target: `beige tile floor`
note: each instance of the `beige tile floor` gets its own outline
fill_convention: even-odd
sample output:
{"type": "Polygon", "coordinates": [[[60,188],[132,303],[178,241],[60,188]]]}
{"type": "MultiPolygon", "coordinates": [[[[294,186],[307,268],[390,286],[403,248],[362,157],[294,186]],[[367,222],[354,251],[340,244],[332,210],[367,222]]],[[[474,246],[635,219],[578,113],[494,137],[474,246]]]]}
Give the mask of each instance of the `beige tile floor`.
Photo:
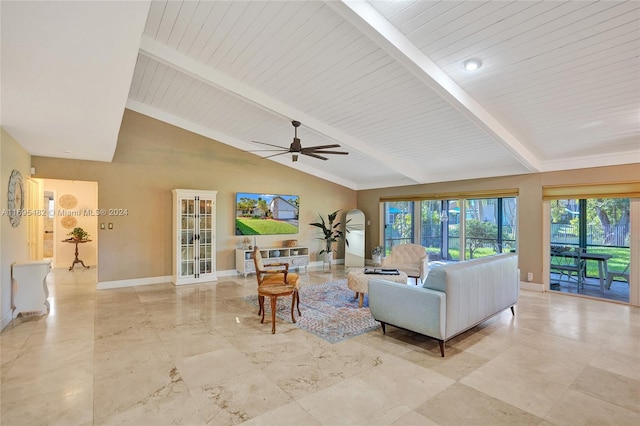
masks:
{"type": "MultiPolygon", "coordinates": [[[[333,345],[280,320],[275,336],[270,333],[270,323],[261,324],[254,308],[246,304],[242,297],[255,292],[255,277],[222,277],[217,283],[176,287],[169,283],[121,289],[95,291],[95,271],[56,269],[49,276],[51,314],[14,321],[1,333],[1,425],[236,425],[335,425],[346,424],[371,425],[640,425],[640,310],[629,306],[553,293],[522,292],[515,317],[508,311],[447,343],[447,358],[440,358],[437,341],[389,326],[386,337],[379,330],[333,345]]],[[[303,285],[311,285],[346,276],[339,266],[331,274],[315,270],[301,276],[303,285]]]]}

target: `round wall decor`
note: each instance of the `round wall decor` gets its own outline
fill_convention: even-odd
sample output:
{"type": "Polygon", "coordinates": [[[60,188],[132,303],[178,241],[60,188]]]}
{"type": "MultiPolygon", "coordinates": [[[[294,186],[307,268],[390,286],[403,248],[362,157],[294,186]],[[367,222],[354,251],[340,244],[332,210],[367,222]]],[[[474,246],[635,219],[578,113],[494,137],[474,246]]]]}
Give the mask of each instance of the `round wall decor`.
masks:
{"type": "Polygon", "coordinates": [[[69,229],[73,229],[76,225],[77,223],[77,219],[73,216],[64,216],[61,220],[61,224],[64,228],[69,229]]]}
{"type": "Polygon", "coordinates": [[[10,176],[8,188],[8,214],[10,221],[12,227],[17,227],[20,223],[22,215],[22,210],[24,210],[24,189],[21,172],[13,170],[10,176]]]}
{"type": "Polygon", "coordinates": [[[65,209],[72,209],[76,207],[78,202],[77,198],[73,195],[69,194],[65,194],[60,197],[58,202],[59,206],[65,209]]]}

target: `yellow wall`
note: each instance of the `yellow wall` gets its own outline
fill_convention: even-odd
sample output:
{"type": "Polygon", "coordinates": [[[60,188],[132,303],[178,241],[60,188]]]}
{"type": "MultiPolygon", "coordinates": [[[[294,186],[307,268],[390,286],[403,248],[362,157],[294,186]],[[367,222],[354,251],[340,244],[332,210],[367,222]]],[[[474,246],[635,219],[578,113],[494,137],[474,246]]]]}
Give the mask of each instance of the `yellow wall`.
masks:
{"type": "MultiPolygon", "coordinates": [[[[317,214],[341,209],[345,212],[353,208],[361,209],[370,223],[366,228],[366,257],[370,258],[370,249],[379,242],[379,201],[382,196],[413,195],[443,192],[495,190],[517,188],[519,192],[519,259],[522,279],[531,271],[535,283],[543,283],[543,224],[546,219],[543,213],[542,186],[578,183],[597,183],[636,180],[640,179],[639,164],[595,168],[387,188],[354,192],[349,189],[266,160],[131,111],[127,110],[124,115],[116,152],[112,163],[105,163],[37,157],[32,158],[38,177],[98,181],[98,208],[127,208],[129,216],[109,217],[106,221],[114,223],[114,230],[98,231],[98,272],[100,282],[171,275],[171,188],[218,190],[217,228],[217,270],[228,271],[235,269],[234,249],[240,246],[241,237],[233,236],[236,192],[269,192],[301,195],[300,234],[296,236],[258,236],[258,246],[279,245],[283,240],[294,238],[312,246],[312,261],[318,260],[317,253],[321,247],[317,232],[306,224],[317,220],[317,214]]],[[[344,258],[342,249],[336,258],[344,258]]]]}
{"type": "MultiPolygon", "coordinates": [[[[126,109],[113,162],[108,163],[33,156],[32,162],[38,178],[94,181],[98,183],[98,208],[103,209],[127,209],[128,215],[99,218],[98,222],[113,222],[114,230],[98,230],[98,282],[169,276],[172,272],[171,229],[172,225],[171,188],[217,190],[217,271],[235,270],[235,248],[240,247],[242,238],[234,235],[236,192],[278,193],[300,195],[300,231],[299,235],[259,236],[257,242],[259,246],[281,245],[284,240],[297,238],[300,244],[311,245],[311,262],[318,260],[317,253],[321,248],[317,230],[307,224],[317,220],[318,213],[326,214],[338,209],[343,209],[343,213],[356,207],[356,192],[352,190],[258,157],[126,109]]],[[[342,248],[336,258],[343,258],[342,248]]]]}
{"type": "Polygon", "coordinates": [[[518,242],[519,264],[523,281],[528,271],[533,273],[533,283],[543,283],[543,222],[549,218],[543,216],[542,186],[553,185],[636,181],[640,180],[640,164],[625,165],[533,174],[429,184],[360,191],[358,193],[358,208],[364,212],[367,218],[371,220],[371,225],[367,227],[367,244],[366,253],[370,254],[371,248],[380,243],[379,215],[380,198],[387,196],[432,194],[436,193],[510,189],[515,188],[519,189],[518,206],[518,242]]]}
{"type": "MultiPolygon", "coordinates": [[[[24,262],[29,260],[29,255],[27,218],[23,217],[18,227],[11,227],[9,217],[3,213],[0,217],[0,330],[11,321],[11,264],[15,262],[24,262]]],[[[27,185],[26,181],[30,176],[30,161],[31,157],[4,129],[0,129],[1,146],[0,151],[0,211],[5,211],[8,207],[7,195],[9,178],[13,170],[17,170],[21,172],[26,193],[27,185]]]]}

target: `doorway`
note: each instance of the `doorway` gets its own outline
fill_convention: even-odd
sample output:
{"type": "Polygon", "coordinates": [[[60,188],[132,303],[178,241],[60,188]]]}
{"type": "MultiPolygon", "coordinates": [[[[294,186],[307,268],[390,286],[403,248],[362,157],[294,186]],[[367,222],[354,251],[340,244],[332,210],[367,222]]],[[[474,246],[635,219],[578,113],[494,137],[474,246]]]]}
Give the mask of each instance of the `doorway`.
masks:
{"type": "Polygon", "coordinates": [[[549,290],[629,303],[632,290],[631,279],[632,261],[632,236],[639,231],[633,229],[631,217],[632,199],[621,197],[614,198],[582,198],[554,199],[549,202],[549,290]]]}
{"type": "MultiPolygon", "coordinates": [[[[65,242],[75,228],[81,228],[89,234],[89,242],[81,244],[79,248],[79,257],[86,266],[96,267],[98,258],[97,254],[98,234],[98,183],[93,181],[86,181],[47,179],[42,179],[42,197],[44,201],[44,207],[48,213],[43,222],[43,229],[41,234],[43,251],[43,258],[52,258],[52,267],[57,268],[69,268],[74,265],[76,245],[65,242]]],[[[73,271],[83,270],[78,266],[74,266],[73,271]]]]}
{"type": "Polygon", "coordinates": [[[43,258],[53,260],[54,256],[54,226],[55,204],[54,195],[52,191],[44,191],[44,207],[46,210],[47,214],[44,218],[43,223],[43,258]]]}

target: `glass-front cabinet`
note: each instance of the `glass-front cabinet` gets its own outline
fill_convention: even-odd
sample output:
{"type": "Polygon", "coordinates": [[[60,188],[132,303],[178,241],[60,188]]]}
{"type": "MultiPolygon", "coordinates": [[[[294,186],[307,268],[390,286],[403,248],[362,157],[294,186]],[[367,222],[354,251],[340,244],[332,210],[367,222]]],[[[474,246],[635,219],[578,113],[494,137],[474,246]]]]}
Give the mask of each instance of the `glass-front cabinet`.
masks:
{"type": "Polygon", "coordinates": [[[215,257],[216,253],[215,242],[215,225],[216,197],[217,191],[209,191],[172,189],[173,201],[173,283],[177,285],[195,283],[216,280],[215,257]]]}

